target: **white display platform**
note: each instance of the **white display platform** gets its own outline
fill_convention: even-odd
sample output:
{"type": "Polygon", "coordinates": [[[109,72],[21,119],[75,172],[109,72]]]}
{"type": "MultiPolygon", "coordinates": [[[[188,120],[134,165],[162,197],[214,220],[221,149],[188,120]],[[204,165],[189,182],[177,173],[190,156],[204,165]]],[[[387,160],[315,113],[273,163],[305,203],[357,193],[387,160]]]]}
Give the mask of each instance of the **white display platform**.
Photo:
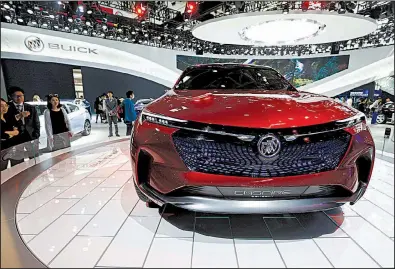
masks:
{"type": "Polygon", "coordinates": [[[17,207],[17,227],[24,241],[37,258],[50,267],[259,267],[390,267],[394,267],[394,164],[377,159],[370,185],[363,199],[353,206],[346,205],[339,209],[308,214],[282,215],[210,215],[177,210],[167,207],[163,211],[147,208],[138,198],[131,180],[132,174],[129,158],[129,142],[121,142],[82,153],[60,162],[35,179],[24,192],[17,207]]]}

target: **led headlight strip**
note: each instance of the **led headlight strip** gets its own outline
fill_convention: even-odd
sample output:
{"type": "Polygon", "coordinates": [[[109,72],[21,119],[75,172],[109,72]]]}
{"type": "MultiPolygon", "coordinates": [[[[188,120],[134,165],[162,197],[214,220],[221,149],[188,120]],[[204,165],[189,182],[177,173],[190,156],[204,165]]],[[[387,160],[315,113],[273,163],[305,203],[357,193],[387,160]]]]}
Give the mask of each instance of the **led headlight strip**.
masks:
{"type": "Polygon", "coordinates": [[[145,121],[162,125],[167,126],[176,126],[183,123],[187,123],[189,121],[174,118],[162,115],[151,113],[143,110],[140,114],[139,121],[140,124],[145,121]]]}
{"type": "Polygon", "coordinates": [[[364,113],[360,112],[354,116],[351,117],[346,119],[336,121],[336,124],[343,128],[351,127],[363,122],[366,121],[366,117],[364,113]]]}

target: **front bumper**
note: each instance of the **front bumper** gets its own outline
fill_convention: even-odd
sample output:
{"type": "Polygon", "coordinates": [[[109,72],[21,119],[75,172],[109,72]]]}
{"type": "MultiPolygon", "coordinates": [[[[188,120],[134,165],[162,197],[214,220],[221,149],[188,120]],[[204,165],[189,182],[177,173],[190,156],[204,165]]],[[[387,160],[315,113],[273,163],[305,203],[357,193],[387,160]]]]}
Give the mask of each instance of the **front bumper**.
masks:
{"type": "Polygon", "coordinates": [[[349,197],[314,198],[294,199],[258,200],[237,200],[223,199],[207,197],[191,196],[175,197],[161,194],[145,184],[140,185],[139,188],[146,196],[157,204],[161,206],[165,204],[171,204],[177,207],[193,211],[209,213],[234,214],[274,214],[297,213],[302,213],[326,210],[338,207],[348,202],[352,204],[356,203],[363,195],[367,188],[367,184],[359,181],[359,185],[355,193],[349,197]]]}

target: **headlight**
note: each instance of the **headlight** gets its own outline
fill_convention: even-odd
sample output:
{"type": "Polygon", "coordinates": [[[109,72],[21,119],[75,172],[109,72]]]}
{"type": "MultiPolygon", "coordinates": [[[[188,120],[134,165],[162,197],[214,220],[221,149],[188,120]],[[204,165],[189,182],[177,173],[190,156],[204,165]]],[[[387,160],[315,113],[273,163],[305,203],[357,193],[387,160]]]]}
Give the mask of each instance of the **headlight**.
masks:
{"type": "Polygon", "coordinates": [[[145,121],[161,125],[168,126],[177,126],[181,124],[187,123],[187,121],[165,116],[163,115],[155,114],[144,110],[140,113],[139,122],[141,124],[145,121]]]}
{"type": "Polygon", "coordinates": [[[348,128],[348,130],[352,135],[357,134],[362,131],[367,130],[366,119],[366,117],[364,113],[359,112],[358,114],[352,117],[342,120],[336,122],[337,125],[342,128],[348,128]]]}
{"type": "Polygon", "coordinates": [[[360,112],[354,116],[351,117],[343,120],[340,120],[336,121],[336,125],[337,124],[344,128],[351,127],[363,122],[365,123],[366,121],[366,117],[364,113],[360,112]]]}

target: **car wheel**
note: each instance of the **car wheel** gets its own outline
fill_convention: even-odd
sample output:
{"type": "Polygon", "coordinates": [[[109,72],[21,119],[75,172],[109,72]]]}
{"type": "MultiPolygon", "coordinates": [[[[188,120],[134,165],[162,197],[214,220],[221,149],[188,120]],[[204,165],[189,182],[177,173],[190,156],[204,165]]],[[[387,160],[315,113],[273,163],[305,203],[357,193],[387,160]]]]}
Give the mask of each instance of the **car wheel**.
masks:
{"type": "Polygon", "coordinates": [[[134,182],[135,189],[138,196],[140,200],[146,203],[152,203],[152,201],[146,196],[142,193],[135,183],[134,182]]]}
{"type": "Polygon", "coordinates": [[[383,114],[379,114],[377,117],[376,121],[378,124],[382,124],[386,123],[386,116],[383,114]]]}
{"type": "Polygon", "coordinates": [[[86,120],[84,124],[84,132],[83,130],[82,135],[86,136],[89,135],[90,135],[91,131],[91,124],[89,120],[86,120]]]}

